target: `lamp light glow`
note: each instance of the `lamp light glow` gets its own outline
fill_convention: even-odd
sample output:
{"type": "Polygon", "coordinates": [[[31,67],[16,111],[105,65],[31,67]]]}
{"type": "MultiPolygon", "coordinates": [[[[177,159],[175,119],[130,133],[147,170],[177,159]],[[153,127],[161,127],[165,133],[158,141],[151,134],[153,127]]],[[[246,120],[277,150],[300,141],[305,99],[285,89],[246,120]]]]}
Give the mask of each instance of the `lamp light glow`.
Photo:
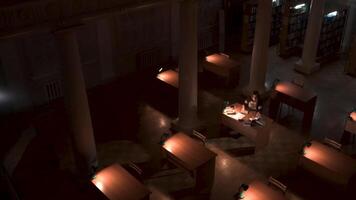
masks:
{"type": "Polygon", "coordinates": [[[337,16],[338,12],[336,11],[334,11],[329,13],[325,16],[329,17],[333,17],[337,16]]]}
{"type": "Polygon", "coordinates": [[[158,71],[159,73],[162,72],[163,68],[164,67],[162,67],[161,68],[160,67],[158,71]]]}
{"type": "Polygon", "coordinates": [[[303,4],[299,4],[294,7],[294,9],[300,9],[306,6],[306,4],[304,2],[303,4]]]}

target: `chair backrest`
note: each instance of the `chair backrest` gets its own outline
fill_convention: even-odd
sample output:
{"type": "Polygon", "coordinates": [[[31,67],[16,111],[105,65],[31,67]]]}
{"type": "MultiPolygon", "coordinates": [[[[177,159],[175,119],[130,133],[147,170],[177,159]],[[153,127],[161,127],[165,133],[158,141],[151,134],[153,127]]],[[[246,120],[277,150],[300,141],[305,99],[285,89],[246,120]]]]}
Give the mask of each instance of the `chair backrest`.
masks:
{"type": "Polygon", "coordinates": [[[305,83],[304,84],[304,79],[300,78],[301,77],[297,77],[293,79],[292,82],[294,84],[302,88],[303,88],[305,83]]]}
{"type": "Polygon", "coordinates": [[[280,190],[284,193],[286,193],[287,187],[282,183],[271,176],[270,176],[268,180],[269,185],[272,185],[280,190]]]}
{"type": "Polygon", "coordinates": [[[328,138],[324,138],[324,139],[323,143],[340,151],[342,147],[343,146],[339,143],[333,140],[328,138]]]}
{"type": "Polygon", "coordinates": [[[225,58],[230,58],[230,56],[224,53],[220,53],[220,55],[227,57],[225,58]]]}
{"type": "Polygon", "coordinates": [[[206,144],[207,140],[205,136],[199,132],[195,130],[193,130],[192,136],[200,141],[204,144],[206,144]]]}
{"type": "Polygon", "coordinates": [[[129,167],[135,171],[138,175],[142,175],[143,172],[137,165],[130,161],[128,164],[129,167]]]}

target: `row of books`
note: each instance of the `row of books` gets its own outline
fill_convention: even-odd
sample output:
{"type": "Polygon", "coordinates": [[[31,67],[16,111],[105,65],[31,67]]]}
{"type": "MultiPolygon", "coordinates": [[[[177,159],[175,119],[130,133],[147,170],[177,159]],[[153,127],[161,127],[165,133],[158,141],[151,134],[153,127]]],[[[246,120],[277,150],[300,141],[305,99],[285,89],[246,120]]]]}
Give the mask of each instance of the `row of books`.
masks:
{"type": "MultiPolygon", "coordinates": [[[[255,30],[256,22],[256,16],[257,4],[253,4],[257,2],[258,1],[253,1],[255,2],[247,2],[244,6],[244,15],[247,20],[245,22],[249,23],[248,24],[244,26],[244,27],[247,37],[242,39],[243,46],[250,46],[249,49],[251,49],[253,44],[255,30]]],[[[282,17],[282,6],[275,3],[273,4],[272,17],[271,32],[270,36],[272,43],[274,43],[278,42],[281,25],[282,17]]]]}

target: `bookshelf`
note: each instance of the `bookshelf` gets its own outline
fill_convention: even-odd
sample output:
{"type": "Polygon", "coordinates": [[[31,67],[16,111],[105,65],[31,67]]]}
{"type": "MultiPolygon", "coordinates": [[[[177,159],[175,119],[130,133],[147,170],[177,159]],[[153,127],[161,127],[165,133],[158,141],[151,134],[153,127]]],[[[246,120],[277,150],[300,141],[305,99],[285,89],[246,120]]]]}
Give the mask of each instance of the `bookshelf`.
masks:
{"type": "MultiPolygon", "coordinates": [[[[244,52],[251,52],[253,47],[254,35],[255,31],[256,19],[256,14],[257,10],[258,2],[257,0],[249,0],[243,4],[243,16],[242,31],[241,46],[241,50],[244,52]]],[[[270,45],[274,45],[274,44],[278,43],[279,39],[282,17],[282,0],[272,0],[273,4],[272,13],[272,19],[270,39],[270,45]]]]}
{"type": "Polygon", "coordinates": [[[338,56],[340,50],[343,37],[348,14],[348,9],[345,7],[342,8],[334,9],[329,8],[325,10],[324,15],[320,36],[318,48],[316,62],[323,63],[335,58],[338,56]]]}
{"type": "Polygon", "coordinates": [[[345,66],[345,70],[344,68],[345,73],[350,75],[356,77],[356,35],[354,35],[352,44],[348,54],[348,60],[345,66]]]}
{"type": "Polygon", "coordinates": [[[280,33],[279,54],[282,57],[288,57],[293,55],[300,54],[302,50],[302,45],[304,41],[304,38],[307,26],[310,3],[310,0],[286,0],[283,5],[282,10],[283,15],[282,20],[282,25],[280,33]]]}

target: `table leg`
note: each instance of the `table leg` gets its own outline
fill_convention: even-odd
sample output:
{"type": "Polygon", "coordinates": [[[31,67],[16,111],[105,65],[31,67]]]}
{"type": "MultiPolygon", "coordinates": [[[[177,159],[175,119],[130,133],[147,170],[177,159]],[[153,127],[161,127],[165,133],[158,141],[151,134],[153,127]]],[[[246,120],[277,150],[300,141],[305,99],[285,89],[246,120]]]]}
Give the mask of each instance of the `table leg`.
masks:
{"type": "Polygon", "coordinates": [[[213,158],[205,164],[197,169],[196,174],[196,184],[195,188],[196,188],[198,192],[203,193],[210,193],[212,187],[214,182],[215,172],[215,158],[213,158]]]}
{"type": "Polygon", "coordinates": [[[278,112],[280,108],[280,101],[279,101],[276,99],[271,99],[270,103],[269,112],[269,117],[271,117],[273,119],[277,119],[278,112]]]}

